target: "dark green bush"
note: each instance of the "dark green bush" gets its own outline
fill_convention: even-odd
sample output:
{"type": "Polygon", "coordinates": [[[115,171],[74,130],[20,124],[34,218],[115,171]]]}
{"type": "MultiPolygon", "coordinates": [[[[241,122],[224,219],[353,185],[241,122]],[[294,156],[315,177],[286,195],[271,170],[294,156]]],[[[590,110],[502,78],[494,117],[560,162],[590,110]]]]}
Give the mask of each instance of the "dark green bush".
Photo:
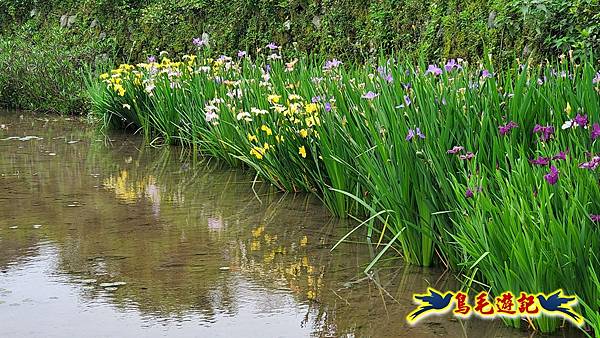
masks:
{"type": "MultiPolygon", "coordinates": [[[[487,50],[499,62],[525,56],[540,60],[573,50],[576,57],[585,57],[600,47],[600,0],[357,0],[298,0],[256,1],[238,0],[224,1],[208,0],[146,1],[120,0],[48,0],[0,0],[0,32],[3,72],[0,76],[0,101],[28,107],[40,107],[39,94],[26,99],[28,91],[35,92],[36,79],[20,79],[35,76],[48,82],[60,81],[49,85],[53,90],[47,95],[55,95],[74,88],[81,64],[107,53],[123,60],[139,60],[163,50],[179,53],[190,51],[192,37],[208,32],[213,50],[232,54],[239,49],[253,50],[272,41],[285,46],[288,54],[310,54],[350,61],[393,51],[411,57],[419,56],[431,60],[457,56],[477,61],[487,50]]],[[[66,97],[62,95],[61,103],[52,109],[61,110],[81,106],[73,103],[65,104],[66,97]]],[[[70,96],[80,95],[71,91],[70,96]]],[[[46,109],[55,103],[49,102],[46,109]]]]}

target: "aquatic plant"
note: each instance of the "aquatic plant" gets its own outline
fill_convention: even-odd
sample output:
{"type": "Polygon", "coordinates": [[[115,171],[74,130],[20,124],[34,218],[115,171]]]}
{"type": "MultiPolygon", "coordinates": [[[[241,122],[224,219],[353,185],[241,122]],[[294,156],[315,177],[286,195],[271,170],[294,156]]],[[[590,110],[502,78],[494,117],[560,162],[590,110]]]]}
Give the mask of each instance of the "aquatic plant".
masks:
{"type": "MultiPolygon", "coordinates": [[[[304,191],[316,194],[335,215],[365,219],[359,226],[367,225],[367,235],[378,243],[389,240],[367,270],[394,244],[408,263],[426,266],[440,263],[458,270],[459,274],[489,285],[491,292],[546,291],[562,288],[581,297],[590,326],[597,327],[598,310],[593,307],[599,291],[590,272],[600,271],[599,260],[590,258],[600,247],[597,216],[600,211],[600,189],[597,177],[600,98],[600,87],[592,62],[577,63],[564,57],[544,65],[533,65],[515,60],[513,67],[497,72],[490,60],[474,66],[462,59],[448,60],[441,65],[401,61],[381,56],[377,62],[349,67],[336,59],[324,62],[310,58],[283,60],[280,47],[271,42],[255,55],[242,51],[235,57],[211,57],[207,45],[194,40],[199,52],[174,61],[164,56],[134,65],[124,64],[100,77],[103,87],[92,86],[94,109],[108,125],[138,129],[151,140],[189,145],[202,154],[220,158],[232,165],[251,167],[259,176],[284,191],[304,191]],[[586,276],[582,282],[571,277],[586,276]]],[[[532,326],[548,333],[558,327],[559,322],[545,317],[530,320],[532,326]]]]}

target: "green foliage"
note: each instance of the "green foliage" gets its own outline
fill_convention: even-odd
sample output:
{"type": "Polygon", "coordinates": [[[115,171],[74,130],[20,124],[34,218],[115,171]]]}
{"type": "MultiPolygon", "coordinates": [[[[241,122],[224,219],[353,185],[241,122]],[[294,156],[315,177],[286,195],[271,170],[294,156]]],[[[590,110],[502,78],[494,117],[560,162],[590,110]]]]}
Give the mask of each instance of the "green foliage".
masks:
{"type": "Polygon", "coordinates": [[[485,46],[500,58],[512,57],[513,53],[520,55],[526,45],[540,57],[551,55],[570,49],[583,53],[599,46],[600,6],[598,0],[517,0],[507,1],[495,0],[443,1],[403,0],[355,1],[340,0],[312,1],[303,0],[253,1],[235,0],[231,1],[183,0],[168,2],[154,0],[145,2],[125,1],[17,1],[1,0],[0,5],[4,33],[19,30],[23,24],[33,21],[39,33],[59,24],[62,15],[77,15],[76,21],[84,25],[96,20],[99,33],[103,32],[121,48],[121,56],[128,57],[131,49],[134,57],[140,59],[164,49],[175,52],[189,51],[191,38],[205,32],[210,33],[213,50],[230,53],[240,49],[261,47],[271,41],[286,45],[294,45],[299,53],[316,53],[348,60],[355,60],[384,51],[397,51],[406,54],[419,52],[428,58],[463,57],[473,59],[481,57],[485,46]]]}
{"type": "MultiPolygon", "coordinates": [[[[517,62],[505,70],[496,73],[490,60],[478,65],[463,61],[432,73],[431,66],[384,58],[361,65],[325,67],[315,58],[300,58],[290,63],[272,58],[271,50],[251,58],[209,58],[210,52],[202,48],[199,57],[187,55],[179,63],[169,59],[135,66],[125,65],[101,76],[102,82],[92,83],[93,105],[107,125],[138,130],[154,142],[181,143],[235,166],[244,165],[282,190],[314,192],[336,216],[351,214],[366,219],[367,236],[380,243],[388,239],[383,251],[394,246],[408,263],[425,266],[441,263],[487,284],[493,294],[505,291],[550,292],[561,287],[585,301],[589,325],[597,327],[598,284],[590,273],[600,269],[595,255],[600,249],[598,224],[591,215],[600,213],[600,189],[597,171],[579,168],[598,152],[600,127],[596,112],[600,107],[600,75],[592,62],[575,63],[572,57],[537,67],[517,62]],[[552,185],[544,179],[550,165],[535,166],[528,160],[542,156],[560,171],[558,183],[552,185]],[[532,131],[537,124],[555,127],[552,138],[545,141],[532,131]],[[586,115],[586,128],[560,128],[577,115],[586,115]],[[503,134],[499,127],[511,124],[513,130],[503,134]]],[[[560,324],[557,319],[542,317],[531,320],[542,332],[551,332],[560,324]]]]}
{"type": "MultiPolygon", "coordinates": [[[[44,78],[49,81],[67,76],[70,82],[80,84],[82,80],[77,80],[80,61],[94,60],[96,56],[107,54],[121,61],[142,60],[163,50],[178,54],[190,52],[192,38],[207,33],[213,50],[231,55],[241,49],[254,51],[272,41],[287,47],[285,52],[293,56],[308,55],[334,57],[346,61],[360,61],[393,51],[409,57],[422,57],[429,60],[457,57],[478,61],[485,52],[491,53],[496,61],[509,62],[516,56],[532,56],[538,60],[573,50],[576,57],[587,57],[592,50],[600,49],[600,0],[486,0],[451,1],[397,0],[359,1],[337,0],[314,1],[310,0],[247,1],[181,0],[168,2],[153,0],[142,2],[127,0],[90,0],[44,1],[0,0],[0,36],[3,41],[4,64],[10,64],[12,74],[4,74],[0,101],[19,107],[33,108],[21,101],[34,102],[40,99],[36,93],[29,97],[28,91],[35,92],[34,80],[10,84],[18,73],[12,68],[25,69],[24,64],[41,64],[55,55],[57,60],[44,78]],[[35,53],[22,53],[29,49],[35,53]]],[[[64,93],[53,89],[46,99],[58,101],[54,107],[52,101],[37,107],[41,109],[64,110],[81,109],[82,103],[65,103],[64,93]]],[[[70,91],[70,97],[80,96],[80,91],[70,91]]],[[[61,80],[50,87],[62,87],[61,80]]],[[[31,76],[40,76],[35,71],[31,76]]]]}
{"type": "Polygon", "coordinates": [[[113,43],[108,40],[102,41],[95,39],[93,31],[80,26],[75,27],[71,30],[66,30],[53,25],[41,31],[35,21],[28,21],[20,27],[18,31],[0,36],[0,102],[0,106],[4,106],[23,109],[62,112],[81,112],[87,110],[88,99],[84,89],[83,73],[92,69],[111,63],[108,53],[99,53],[100,50],[106,51],[110,50],[109,45],[113,43]],[[82,38],[90,39],[84,43],[80,43],[82,38]]]}

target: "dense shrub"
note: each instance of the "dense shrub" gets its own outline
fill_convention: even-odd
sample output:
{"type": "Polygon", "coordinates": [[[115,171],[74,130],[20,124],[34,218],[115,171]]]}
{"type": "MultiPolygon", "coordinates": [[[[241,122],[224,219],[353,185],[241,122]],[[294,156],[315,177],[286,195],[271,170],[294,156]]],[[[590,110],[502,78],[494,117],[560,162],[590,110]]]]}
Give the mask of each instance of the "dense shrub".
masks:
{"type": "Polygon", "coordinates": [[[9,34],[0,35],[0,106],[15,108],[61,112],[80,112],[86,110],[87,98],[83,90],[86,71],[91,68],[108,63],[110,47],[114,42],[107,39],[101,40],[93,38],[95,33],[87,29],[74,28],[69,30],[62,29],[59,25],[42,26],[39,22],[30,20],[25,22],[9,34]]]}
{"type": "MultiPolygon", "coordinates": [[[[554,56],[572,49],[577,57],[600,47],[600,0],[465,0],[380,0],[376,1],[324,0],[231,1],[197,0],[158,1],[106,0],[97,1],[87,0],[46,1],[0,0],[0,34],[3,41],[3,73],[0,77],[0,100],[21,106],[21,102],[15,102],[15,96],[31,102],[40,98],[26,98],[35,79],[11,84],[13,78],[39,76],[38,72],[23,71],[27,64],[43,64],[53,57],[57,59],[51,70],[63,75],[68,67],[76,67],[80,60],[89,61],[99,54],[108,53],[126,61],[139,60],[165,49],[178,54],[189,51],[191,38],[207,32],[213,50],[230,54],[240,49],[253,50],[273,41],[286,46],[288,53],[333,56],[346,61],[363,59],[393,50],[404,55],[435,59],[451,57],[478,59],[488,52],[498,61],[510,60],[515,57],[532,56],[540,60],[548,56],[554,56]],[[30,54],[18,51],[36,51],[30,54]]],[[[48,73],[44,81],[52,81],[56,78],[48,73]]],[[[62,110],[66,107],[61,104],[53,108],[62,110]]],[[[77,75],[70,73],[69,82],[77,75]]]]}

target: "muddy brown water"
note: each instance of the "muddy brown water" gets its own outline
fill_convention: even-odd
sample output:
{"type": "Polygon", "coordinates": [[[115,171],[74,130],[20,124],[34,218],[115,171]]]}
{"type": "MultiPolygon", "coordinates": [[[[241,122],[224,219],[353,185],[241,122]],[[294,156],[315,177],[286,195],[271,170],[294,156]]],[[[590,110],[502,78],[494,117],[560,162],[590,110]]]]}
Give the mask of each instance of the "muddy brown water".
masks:
{"type": "Polygon", "coordinates": [[[229,169],[212,161],[195,160],[179,148],[151,148],[138,137],[119,133],[99,134],[91,124],[78,119],[59,118],[0,111],[0,337],[132,337],[136,336],[225,337],[529,337],[529,332],[504,327],[501,322],[477,320],[459,321],[447,316],[429,318],[414,327],[406,324],[405,315],[413,309],[412,293],[424,291],[429,284],[443,289],[453,285],[452,278],[441,278],[441,270],[404,266],[400,260],[390,260],[379,265],[370,280],[362,271],[373,256],[373,249],[364,243],[364,234],[359,234],[332,252],[331,248],[353,225],[332,218],[317,200],[306,195],[284,195],[261,183],[253,184],[253,176],[242,171],[229,169]]]}

